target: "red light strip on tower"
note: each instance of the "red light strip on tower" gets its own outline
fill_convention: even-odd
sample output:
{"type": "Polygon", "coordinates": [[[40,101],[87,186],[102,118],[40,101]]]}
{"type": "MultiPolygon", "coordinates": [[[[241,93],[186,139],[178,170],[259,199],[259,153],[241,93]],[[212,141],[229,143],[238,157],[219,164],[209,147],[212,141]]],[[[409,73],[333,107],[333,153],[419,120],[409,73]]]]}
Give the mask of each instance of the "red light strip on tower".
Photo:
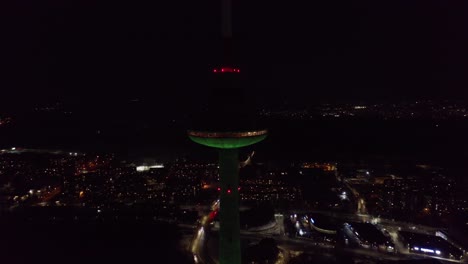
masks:
{"type": "Polygon", "coordinates": [[[240,73],[240,69],[236,68],[226,67],[223,67],[219,68],[214,68],[213,71],[215,73],[240,73]]]}

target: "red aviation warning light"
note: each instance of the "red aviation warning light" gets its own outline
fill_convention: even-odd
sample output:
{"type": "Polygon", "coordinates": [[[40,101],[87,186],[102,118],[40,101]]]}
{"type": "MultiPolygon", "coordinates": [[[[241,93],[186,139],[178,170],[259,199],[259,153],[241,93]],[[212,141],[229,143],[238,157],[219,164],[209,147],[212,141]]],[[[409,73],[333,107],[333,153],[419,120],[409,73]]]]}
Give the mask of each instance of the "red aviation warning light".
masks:
{"type": "Polygon", "coordinates": [[[240,73],[240,69],[238,68],[226,67],[223,67],[219,68],[215,68],[213,69],[213,73],[240,73]]]}

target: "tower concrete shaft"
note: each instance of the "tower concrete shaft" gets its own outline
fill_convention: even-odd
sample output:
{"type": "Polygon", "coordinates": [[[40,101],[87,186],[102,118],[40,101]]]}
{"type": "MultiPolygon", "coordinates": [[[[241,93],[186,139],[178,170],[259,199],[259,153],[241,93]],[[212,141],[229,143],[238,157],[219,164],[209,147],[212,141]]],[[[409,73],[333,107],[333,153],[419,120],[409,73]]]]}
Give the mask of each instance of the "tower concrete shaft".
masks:
{"type": "Polygon", "coordinates": [[[241,264],[240,235],[239,206],[239,163],[238,156],[239,148],[251,145],[264,140],[267,135],[267,130],[253,130],[255,131],[231,132],[217,132],[195,131],[187,131],[190,139],[199,144],[217,149],[219,154],[220,193],[220,199],[219,216],[220,220],[219,245],[219,262],[222,264],[241,264]]]}
{"type": "Polygon", "coordinates": [[[238,149],[219,149],[219,169],[221,190],[219,215],[220,219],[220,228],[219,259],[221,264],[237,264],[241,263],[240,236],[239,207],[239,174],[238,149]]]}

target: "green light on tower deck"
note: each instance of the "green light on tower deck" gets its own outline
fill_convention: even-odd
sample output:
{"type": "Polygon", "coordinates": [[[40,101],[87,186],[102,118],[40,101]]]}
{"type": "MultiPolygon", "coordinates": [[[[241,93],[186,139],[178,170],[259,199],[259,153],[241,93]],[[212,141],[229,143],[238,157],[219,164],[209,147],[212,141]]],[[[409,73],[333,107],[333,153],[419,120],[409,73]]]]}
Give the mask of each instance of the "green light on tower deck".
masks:
{"type": "Polygon", "coordinates": [[[219,149],[220,198],[220,206],[219,213],[220,223],[219,260],[221,264],[241,264],[240,234],[239,209],[239,193],[238,189],[239,183],[239,173],[238,148],[254,144],[266,138],[267,134],[265,129],[260,131],[238,132],[205,132],[189,131],[188,134],[191,140],[197,143],[207,146],[219,149]]]}
{"type": "Polygon", "coordinates": [[[189,138],[196,143],[210,147],[218,148],[223,149],[230,149],[239,148],[254,144],[259,142],[265,139],[267,135],[267,131],[263,130],[262,131],[246,132],[234,132],[221,133],[199,132],[189,131],[189,138]]]}

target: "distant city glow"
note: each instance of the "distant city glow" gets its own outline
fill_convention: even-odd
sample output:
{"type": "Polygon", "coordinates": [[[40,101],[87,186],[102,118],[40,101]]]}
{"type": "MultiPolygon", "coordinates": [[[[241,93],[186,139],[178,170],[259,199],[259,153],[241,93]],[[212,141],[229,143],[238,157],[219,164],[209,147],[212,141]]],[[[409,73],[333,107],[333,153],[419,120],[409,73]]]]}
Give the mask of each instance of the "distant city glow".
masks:
{"type": "MultiPolygon", "coordinates": [[[[309,162],[304,162],[306,163],[302,163],[301,167],[305,169],[320,169],[326,171],[335,171],[336,169],[336,164],[331,163],[327,163],[309,162]]],[[[302,171],[300,171],[300,174],[302,174],[302,171]]]]}

